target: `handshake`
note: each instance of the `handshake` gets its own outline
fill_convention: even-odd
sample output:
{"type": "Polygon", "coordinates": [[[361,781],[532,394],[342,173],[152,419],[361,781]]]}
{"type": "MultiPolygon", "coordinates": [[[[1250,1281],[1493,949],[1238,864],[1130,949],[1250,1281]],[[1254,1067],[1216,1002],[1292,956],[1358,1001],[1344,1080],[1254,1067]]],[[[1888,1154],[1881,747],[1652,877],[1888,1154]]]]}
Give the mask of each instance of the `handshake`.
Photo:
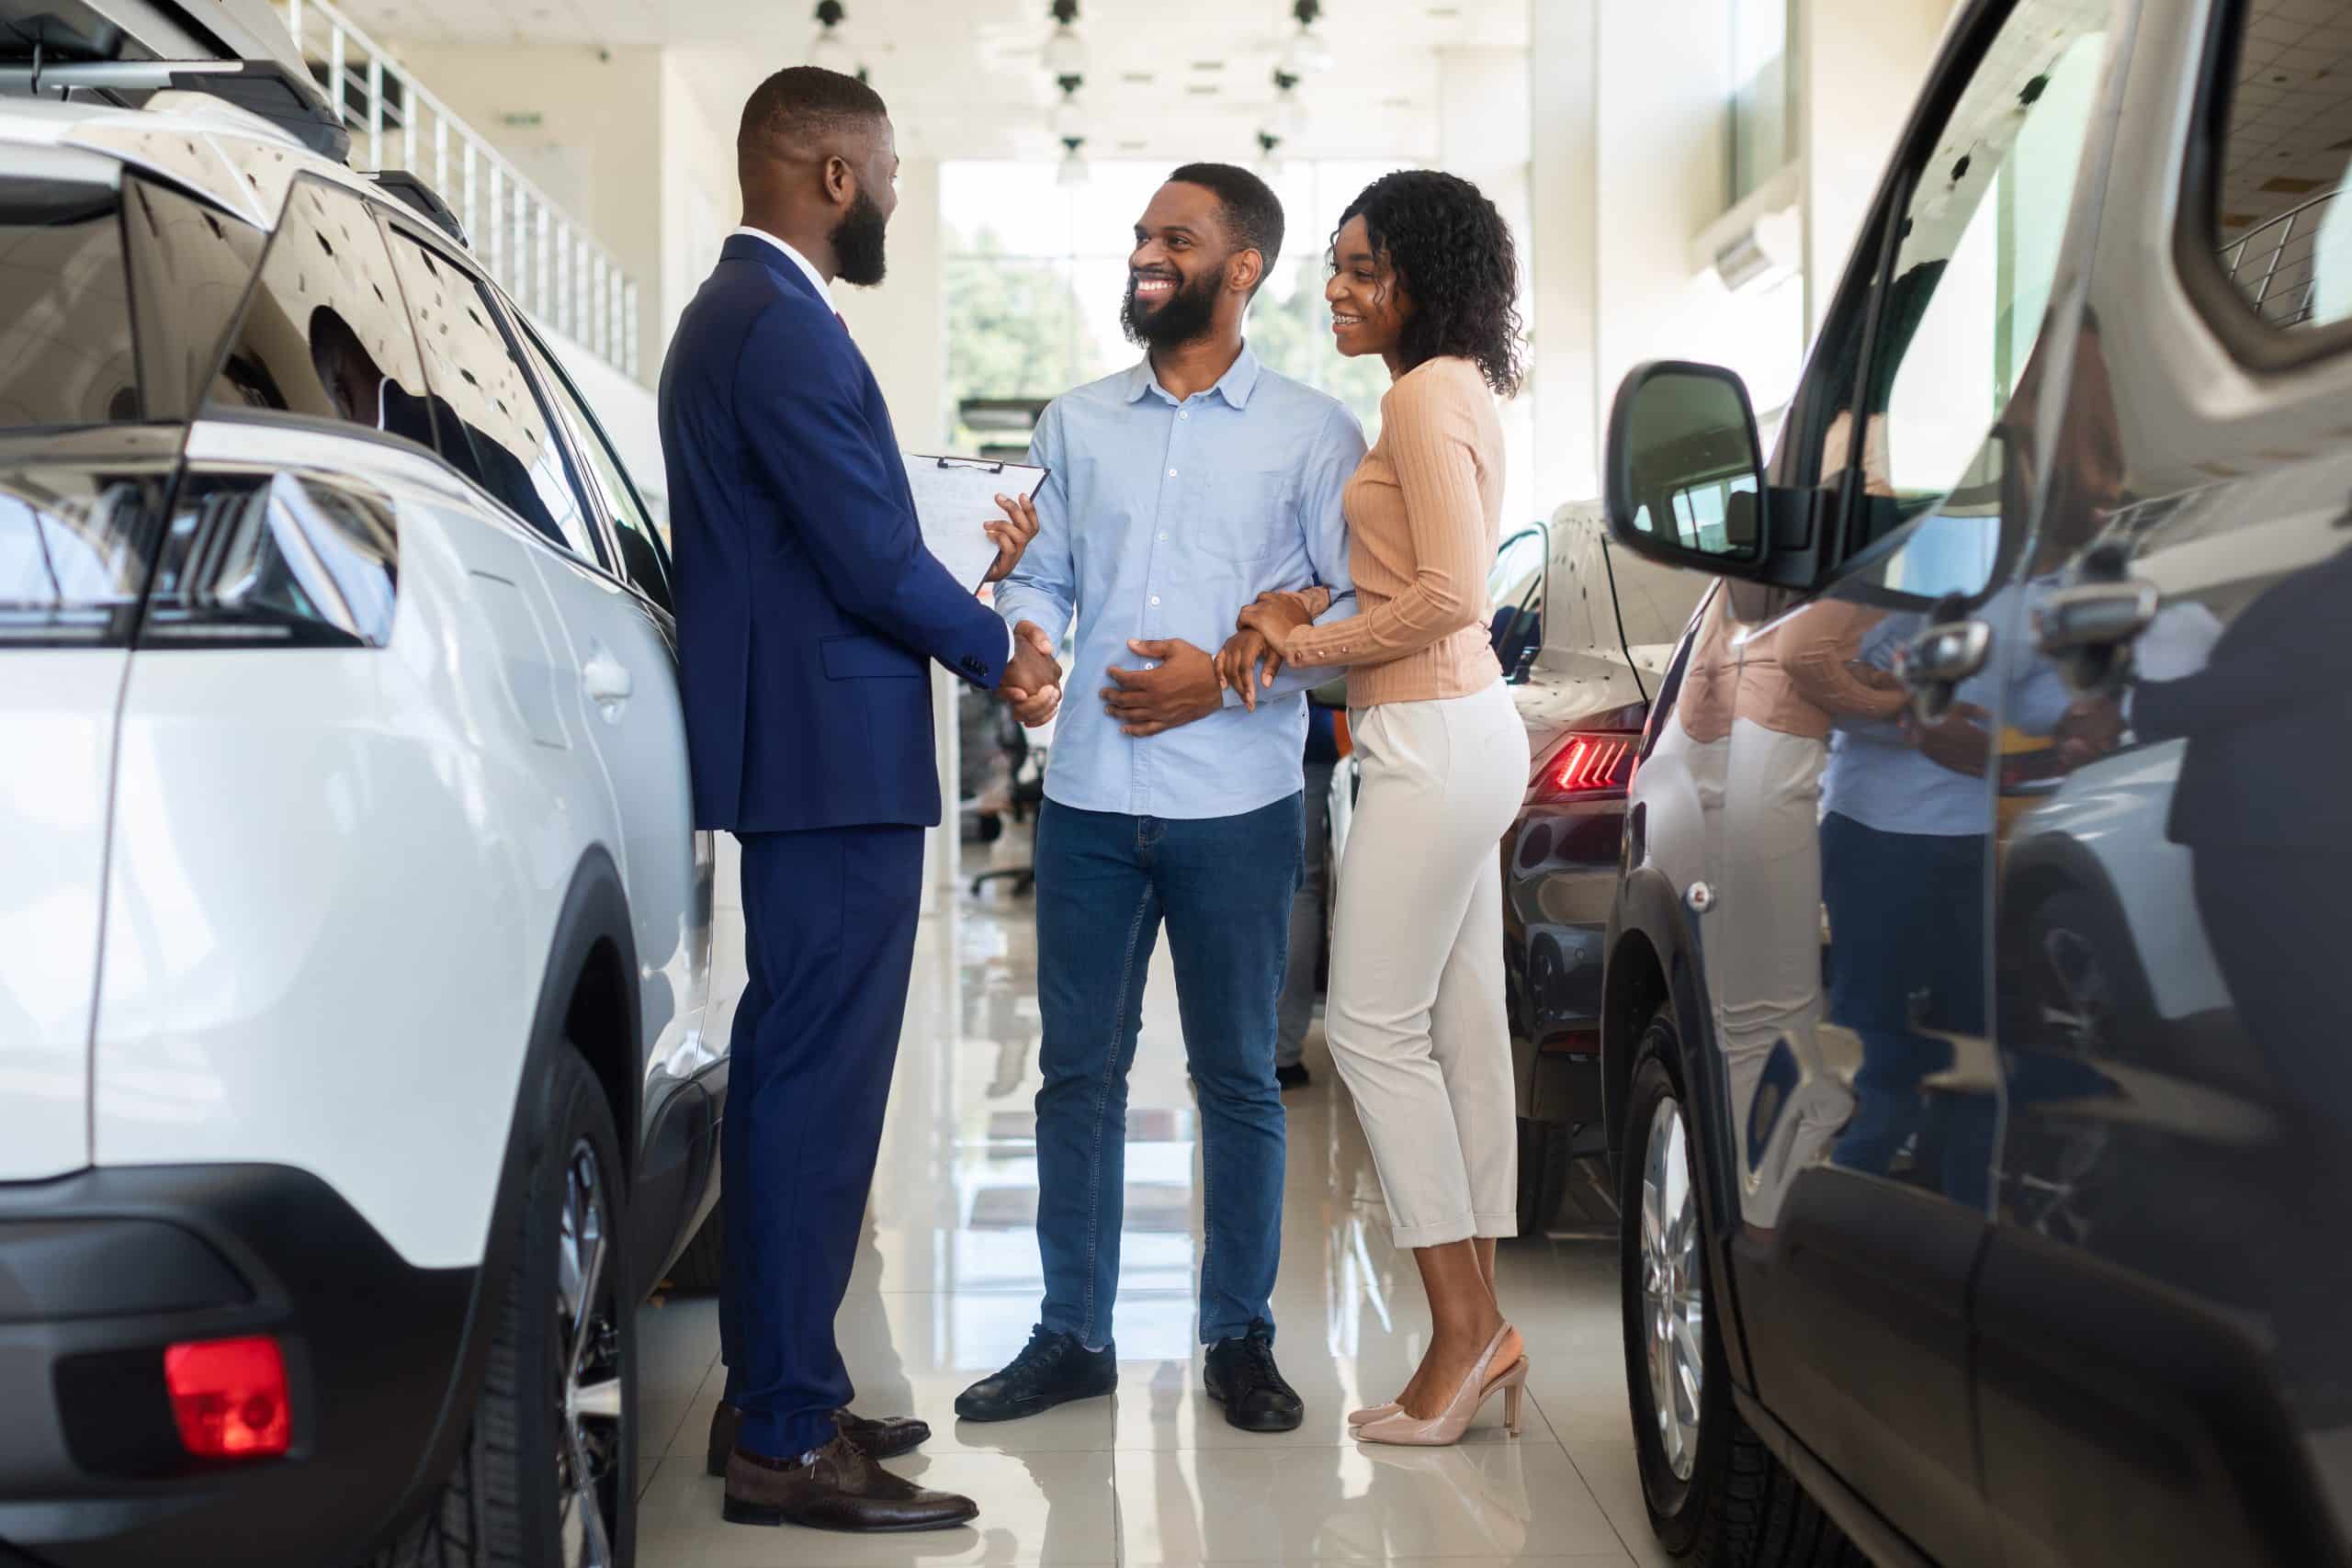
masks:
{"type": "Polygon", "coordinates": [[[1012,650],[995,694],[1007,703],[1020,722],[1028,728],[1041,726],[1052,718],[1061,703],[1063,672],[1046,634],[1032,621],[1023,620],[1013,629],[1012,650]]]}

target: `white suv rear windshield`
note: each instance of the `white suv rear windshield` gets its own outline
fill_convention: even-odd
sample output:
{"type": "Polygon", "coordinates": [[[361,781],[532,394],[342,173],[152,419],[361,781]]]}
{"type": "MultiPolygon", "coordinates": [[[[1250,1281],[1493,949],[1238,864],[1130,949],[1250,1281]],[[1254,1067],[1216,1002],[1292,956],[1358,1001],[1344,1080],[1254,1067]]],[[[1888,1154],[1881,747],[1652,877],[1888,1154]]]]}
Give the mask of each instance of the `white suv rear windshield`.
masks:
{"type": "Polygon", "coordinates": [[[138,422],[149,417],[141,396],[119,192],[107,186],[48,177],[0,175],[0,431],[138,422]]]}

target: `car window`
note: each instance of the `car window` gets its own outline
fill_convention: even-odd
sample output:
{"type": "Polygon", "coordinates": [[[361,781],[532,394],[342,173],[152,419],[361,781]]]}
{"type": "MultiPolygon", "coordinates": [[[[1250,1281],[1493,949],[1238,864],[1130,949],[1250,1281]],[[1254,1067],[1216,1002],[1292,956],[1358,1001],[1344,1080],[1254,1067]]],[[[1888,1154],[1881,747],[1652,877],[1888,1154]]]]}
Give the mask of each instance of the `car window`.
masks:
{"type": "Polygon", "coordinates": [[[268,236],[265,231],[168,187],[130,175],[123,180],[125,242],[131,264],[131,305],[148,417],[186,417],[215,394],[230,391],[216,380],[227,333],[238,321],[240,308],[261,264],[268,236]]]}
{"type": "Polygon", "coordinates": [[[425,381],[413,336],[399,299],[380,232],[364,199],[314,179],[294,183],[207,397],[209,412],[267,411],[357,425],[432,446],[433,434],[425,415],[425,381]]]}
{"type": "Polygon", "coordinates": [[[1531,580],[1541,572],[1546,548],[1545,535],[1542,529],[1527,528],[1513,535],[1502,542],[1487,578],[1487,598],[1494,606],[1515,604],[1523,597],[1531,580]]]}
{"type": "Polygon", "coordinates": [[[391,238],[393,261],[426,363],[433,423],[444,457],[544,536],[583,558],[602,564],[604,556],[595,542],[587,502],[520,360],[516,358],[498,321],[497,311],[480,284],[457,265],[396,230],[391,238]]]}
{"type": "Polygon", "coordinates": [[[1996,485],[1998,456],[1985,439],[2018,386],[2042,331],[2104,62],[2110,8],[2105,0],[2021,0],[1980,59],[1916,177],[1897,226],[1890,286],[1875,302],[1878,326],[1868,378],[1848,391],[1839,407],[1866,412],[1859,444],[1850,412],[1838,412],[1821,434],[1825,472],[1858,457],[1864,491],[1891,503],[1863,507],[1850,550],[1931,513],[1951,524],[1932,552],[1944,581],[1887,584],[1911,592],[1974,592],[1965,562],[1990,564],[1997,509],[1962,506],[1957,521],[1945,515],[1954,491],[1996,485]]]}
{"type": "Polygon", "coordinates": [[[624,575],[651,601],[674,614],[666,547],[594,416],[571,387],[568,378],[527,330],[522,335],[523,344],[576,450],[583,455],[593,484],[614,525],[624,575]]]}
{"type": "Polygon", "coordinates": [[[118,191],[93,179],[13,173],[0,175],[0,430],[132,422],[147,418],[139,383],[118,191]]]}
{"type": "Polygon", "coordinates": [[[2305,331],[2352,319],[2352,201],[2339,199],[2352,172],[2352,20],[2331,9],[2241,5],[2225,23],[2237,65],[2228,93],[2218,158],[2214,244],[2237,291],[2262,321],[2282,332],[2305,331]]]}

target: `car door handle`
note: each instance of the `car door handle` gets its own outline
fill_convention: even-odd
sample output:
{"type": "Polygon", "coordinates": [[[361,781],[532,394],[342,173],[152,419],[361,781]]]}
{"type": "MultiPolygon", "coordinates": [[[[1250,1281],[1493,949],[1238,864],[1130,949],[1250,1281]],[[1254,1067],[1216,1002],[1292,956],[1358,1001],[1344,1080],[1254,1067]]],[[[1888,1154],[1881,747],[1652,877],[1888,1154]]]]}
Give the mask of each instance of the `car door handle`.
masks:
{"type": "Polygon", "coordinates": [[[2140,579],[2123,579],[2081,582],[2052,592],[2035,613],[2038,645],[2044,653],[2058,655],[2110,647],[2136,637],[2153,622],[2160,604],[2160,592],[2154,584],[2140,579]]]}
{"type": "Polygon", "coordinates": [[[608,718],[616,718],[633,693],[633,681],[628,669],[607,651],[598,647],[582,668],[582,689],[599,706],[608,718]]]}
{"type": "Polygon", "coordinates": [[[1980,619],[1935,624],[1900,649],[1895,661],[1898,676],[1914,691],[1931,686],[1954,686],[1978,673],[1984,666],[1992,641],[1991,628],[1980,619]]]}

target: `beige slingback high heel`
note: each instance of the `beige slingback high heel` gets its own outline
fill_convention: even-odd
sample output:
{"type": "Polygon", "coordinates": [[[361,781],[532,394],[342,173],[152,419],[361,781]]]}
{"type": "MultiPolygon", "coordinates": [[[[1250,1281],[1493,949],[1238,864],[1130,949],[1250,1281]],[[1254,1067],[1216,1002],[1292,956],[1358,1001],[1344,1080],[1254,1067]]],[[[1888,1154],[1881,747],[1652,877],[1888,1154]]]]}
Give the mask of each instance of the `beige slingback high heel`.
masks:
{"type": "Polygon", "coordinates": [[[1430,1419],[1416,1417],[1400,1408],[1363,1424],[1354,1434],[1361,1441],[1405,1446],[1450,1446],[1458,1442],[1487,1401],[1498,1391],[1504,1394],[1505,1427],[1511,1437],[1520,1436],[1522,1396],[1529,1369],[1528,1358],[1523,1354],[1498,1372],[1489,1370],[1511,1329],[1507,1323],[1495,1336],[1442,1411],[1430,1419]]]}

